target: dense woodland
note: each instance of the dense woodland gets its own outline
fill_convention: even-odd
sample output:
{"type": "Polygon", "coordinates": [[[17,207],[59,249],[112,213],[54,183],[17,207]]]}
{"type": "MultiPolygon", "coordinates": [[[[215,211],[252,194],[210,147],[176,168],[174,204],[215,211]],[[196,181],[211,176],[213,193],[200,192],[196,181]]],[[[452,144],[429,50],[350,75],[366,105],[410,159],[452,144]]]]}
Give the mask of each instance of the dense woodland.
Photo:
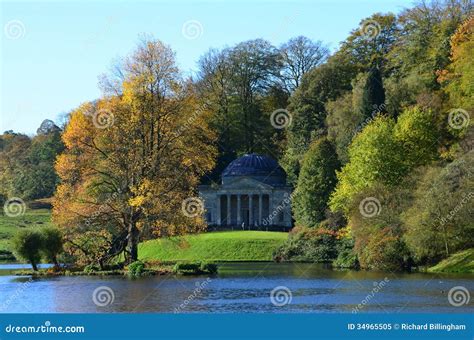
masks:
{"type": "Polygon", "coordinates": [[[204,230],[204,224],[199,214],[180,214],[183,200],[195,196],[198,183],[215,183],[223,168],[237,156],[251,152],[263,153],[278,159],[288,174],[288,181],[294,188],[292,203],[295,226],[286,244],[275,253],[275,260],[332,261],[338,266],[370,269],[401,270],[435,263],[457,251],[474,247],[473,172],[474,166],[472,117],[474,110],[474,22],[472,2],[465,0],[419,2],[397,15],[377,13],[362,21],[332,54],[323,41],[313,41],[303,36],[297,37],[278,47],[262,39],[247,41],[220,50],[211,49],[198,60],[198,73],[186,79],[176,65],[175,54],[171,47],[149,36],[143,37],[134,51],[99,79],[103,96],[72,111],[65,126],[60,128],[49,121],[43,123],[34,138],[7,130],[1,137],[0,187],[3,198],[14,197],[30,200],[54,195],[53,220],[64,236],[67,254],[78,263],[104,265],[122,253],[129,262],[137,259],[137,245],[140,240],[204,230]]]}

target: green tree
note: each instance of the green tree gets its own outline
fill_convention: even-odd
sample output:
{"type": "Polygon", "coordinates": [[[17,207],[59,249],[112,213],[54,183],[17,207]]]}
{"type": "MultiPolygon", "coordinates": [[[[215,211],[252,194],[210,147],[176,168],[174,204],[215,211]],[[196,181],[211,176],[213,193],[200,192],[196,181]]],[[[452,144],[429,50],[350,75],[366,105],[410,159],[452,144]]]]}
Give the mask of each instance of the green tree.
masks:
{"type": "Polygon", "coordinates": [[[26,200],[49,197],[53,195],[59,180],[54,168],[54,164],[57,156],[64,148],[61,138],[61,130],[51,120],[45,120],[37,131],[38,134],[32,138],[20,134],[12,133],[6,133],[0,137],[2,144],[0,166],[0,181],[3,193],[9,196],[18,196],[26,200]]]}
{"type": "Polygon", "coordinates": [[[288,175],[288,180],[290,184],[296,185],[300,168],[300,163],[311,142],[326,134],[325,120],[327,115],[325,104],[329,101],[334,100],[347,91],[351,89],[351,80],[355,75],[353,65],[347,64],[341,55],[330,57],[327,63],[321,65],[315,68],[304,76],[300,85],[290,98],[290,102],[288,109],[292,117],[292,122],[287,131],[287,147],[283,156],[281,163],[288,175]]]}
{"type": "Polygon", "coordinates": [[[23,194],[17,191],[17,187],[19,186],[22,179],[22,172],[28,162],[27,163],[28,151],[31,145],[31,140],[28,136],[11,131],[7,131],[2,135],[0,137],[1,146],[0,153],[0,190],[5,197],[15,197],[20,196],[23,194]]]}
{"type": "Polygon", "coordinates": [[[59,265],[57,258],[58,254],[60,254],[63,250],[63,238],[61,232],[55,228],[50,227],[41,229],[42,244],[41,251],[45,259],[49,262],[54,264],[57,269],[59,265]]]}
{"type": "Polygon", "coordinates": [[[422,93],[439,89],[439,84],[436,79],[436,71],[444,69],[449,64],[450,48],[450,38],[455,32],[458,26],[472,14],[473,6],[470,0],[444,0],[442,1],[420,1],[412,8],[405,9],[398,17],[399,31],[396,36],[397,42],[387,55],[391,68],[400,76],[406,79],[415,96],[422,93]]]}
{"type": "Polygon", "coordinates": [[[312,143],[303,160],[300,175],[299,173],[298,184],[293,196],[292,203],[296,224],[300,226],[311,227],[315,227],[324,219],[330,194],[334,189],[336,182],[336,171],[339,167],[339,162],[333,145],[326,139],[322,138],[312,143]]]}
{"type": "Polygon", "coordinates": [[[348,162],[348,148],[352,140],[373,117],[366,118],[363,116],[360,109],[362,101],[362,95],[367,78],[366,74],[360,73],[352,82],[352,91],[347,92],[333,101],[329,101],[326,105],[327,114],[326,122],[328,133],[328,139],[335,145],[339,159],[343,165],[348,162]]]}
{"type": "Polygon", "coordinates": [[[399,28],[398,21],[395,15],[391,13],[386,14],[376,13],[369,17],[362,20],[359,24],[341,44],[340,50],[335,54],[340,54],[345,55],[345,59],[357,69],[356,73],[366,73],[374,66],[380,69],[384,76],[390,74],[392,70],[387,60],[387,56],[396,44],[396,40],[399,34],[399,28]]]}
{"type": "Polygon", "coordinates": [[[22,258],[30,263],[34,271],[38,271],[37,264],[41,261],[41,256],[40,252],[42,248],[42,238],[40,233],[36,231],[28,230],[21,230],[14,236],[13,243],[14,251],[18,257],[22,258]]]}
{"type": "Polygon", "coordinates": [[[303,76],[312,69],[321,64],[326,60],[329,54],[329,49],[320,41],[313,41],[306,37],[302,36],[300,36],[291,39],[280,47],[279,51],[282,58],[283,66],[281,76],[288,92],[293,92],[300,84],[303,76]]]}
{"type": "Polygon", "coordinates": [[[421,263],[433,263],[457,251],[474,247],[474,241],[472,237],[474,230],[473,220],[474,216],[472,205],[474,198],[473,190],[474,186],[474,154],[470,152],[444,167],[433,166],[422,169],[417,176],[417,185],[414,194],[415,198],[411,207],[402,215],[405,229],[405,240],[416,257],[417,261],[421,263]]]}
{"type": "Polygon", "coordinates": [[[417,107],[413,107],[404,111],[398,119],[394,129],[394,137],[400,144],[403,149],[405,165],[409,168],[413,168],[417,166],[426,164],[436,159],[437,155],[439,133],[436,120],[436,115],[430,110],[423,110],[417,107]]]}
{"type": "Polygon", "coordinates": [[[373,117],[376,113],[385,111],[385,91],[383,85],[381,73],[378,67],[373,67],[369,70],[368,74],[362,95],[362,100],[360,109],[361,113],[364,118],[369,118],[373,117]]]}
{"type": "Polygon", "coordinates": [[[349,148],[349,162],[337,173],[338,183],[331,197],[330,202],[331,209],[336,211],[340,210],[347,212],[355,194],[377,182],[383,183],[389,185],[397,185],[406,172],[405,165],[403,161],[404,156],[400,146],[393,136],[393,129],[396,123],[390,118],[382,116],[377,116],[355,137],[349,148]]]}
{"type": "Polygon", "coordinates": [[[269,136],[273,133],[273,129],[269,121],[269,116],[265,115],[262,109],[261,100],[267,91],[274,86],[278,79],[281,65],[276,48],[266,41],[261,39],[257,39],[240,43],[229,50],[229,61],[231,78],[231,82],[234,92],[234,98],[236,106],[236,122],[239,128],[241,147],[240,151],[247,153],[263,151],[267,151],[268,147],[261,140],[270,140],[269,136]]]}
{"type": "MultiPolygon", "coordinates": [[[[211,180],[217,181],[224,167],[239,154],[252,152],[272,153],[275,158],[279,158],[281,140],[285,138],[282,130],[276,130],[270,123],[270,116],[275,110],[285,108],[287,104],[288,94],[285,89],[281,77],[283,62],[278,50],[265,40],[259,39],[244,42],[222,50],[210,50],[200,58],[198,76],[195,82],[201,104],[214,112],[209,124],[217,134],[218,155],[216,167],[210,176],[211,180]]],[[[291,59],[292,52],[288,52],[291,59]]]]}

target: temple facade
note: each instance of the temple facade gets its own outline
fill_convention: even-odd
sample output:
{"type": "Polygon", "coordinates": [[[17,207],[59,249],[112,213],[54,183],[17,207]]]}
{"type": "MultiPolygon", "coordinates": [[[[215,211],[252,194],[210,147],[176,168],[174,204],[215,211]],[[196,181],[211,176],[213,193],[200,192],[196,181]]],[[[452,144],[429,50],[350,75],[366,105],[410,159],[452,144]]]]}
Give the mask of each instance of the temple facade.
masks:
{"type": "Polygon", "coordinates": [[[286,185],[286,174],[275,160],[266,156],[255,154],[247,154],[230,163],[222,173],[220,185],[204,185],[199,187],[200,196],[204,202],[207,225],[216,229],[232,229],[237,228],[259,230],[288,230],[292,227],[291,204],[291,188],[286,185]]]}

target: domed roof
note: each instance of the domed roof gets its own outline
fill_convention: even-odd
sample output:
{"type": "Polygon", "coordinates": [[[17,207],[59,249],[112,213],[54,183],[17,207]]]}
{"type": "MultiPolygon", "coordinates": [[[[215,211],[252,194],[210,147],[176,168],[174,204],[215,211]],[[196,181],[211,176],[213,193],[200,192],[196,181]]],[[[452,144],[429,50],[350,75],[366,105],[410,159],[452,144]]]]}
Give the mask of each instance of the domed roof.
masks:
{"type": "Polygon", "coordinates": [[[258,154],[245,154],[245,155],[232,161],[224,170],[222,173],[223,184],[226,178],[230,178],[240,176],[250,176],[265,183],[273,185],[286,185],[286,173],[280,166],[277,161],[267,156],[258,154]]]}

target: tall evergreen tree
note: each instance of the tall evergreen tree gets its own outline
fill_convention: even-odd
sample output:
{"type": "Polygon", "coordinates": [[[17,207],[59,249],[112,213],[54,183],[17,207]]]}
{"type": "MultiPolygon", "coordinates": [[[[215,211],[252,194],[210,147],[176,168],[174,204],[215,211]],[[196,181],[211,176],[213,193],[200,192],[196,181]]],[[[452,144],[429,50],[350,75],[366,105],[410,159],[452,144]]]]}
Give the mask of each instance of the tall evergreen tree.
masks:
{"type": "Polygon", "coordinates": [[[376,113],[380,112],[384,112],[385,95],[385,91],[383,85],[382,76],[380,71],[378,67],[374,66],[369,70],[368,75],[362,96],[362,102],[360,110],[364,118],[374,117],[376,113]]]}
{"type": "Polygon", "coordinates": [[[336,171],[340,166],[334,146],[325,138],[322,138],[312,143],[308,151],[305,155],[302,164],[301,171],[299,175],[297,188],[294,194],[293,201],[293,209],[297,225],[309,227],[314,227],[325,218],[325,212],[328,206],[328,202],[330,195],[336,184],[336,171]]]}

